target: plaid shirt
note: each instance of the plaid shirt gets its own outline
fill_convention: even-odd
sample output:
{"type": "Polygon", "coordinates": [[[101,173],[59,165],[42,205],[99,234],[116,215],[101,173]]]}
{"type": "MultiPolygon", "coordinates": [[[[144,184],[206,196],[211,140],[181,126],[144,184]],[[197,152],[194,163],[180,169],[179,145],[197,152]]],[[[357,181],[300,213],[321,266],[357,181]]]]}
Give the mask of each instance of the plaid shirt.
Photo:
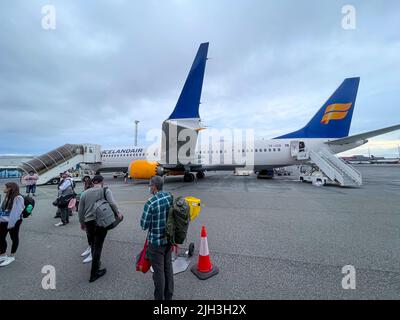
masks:
{"type": "Polygon", "coordinates": [[[168,242],[166,236],[166,228],[167,220],[169,209],[172,204],[172,197],[170,193],[160,191],[148,200],[144,206],[144,209],[141,220],[141,228],[144,230],[150,230],[148,239],[150,244],[157,246],[166,245],[168,242]]]}

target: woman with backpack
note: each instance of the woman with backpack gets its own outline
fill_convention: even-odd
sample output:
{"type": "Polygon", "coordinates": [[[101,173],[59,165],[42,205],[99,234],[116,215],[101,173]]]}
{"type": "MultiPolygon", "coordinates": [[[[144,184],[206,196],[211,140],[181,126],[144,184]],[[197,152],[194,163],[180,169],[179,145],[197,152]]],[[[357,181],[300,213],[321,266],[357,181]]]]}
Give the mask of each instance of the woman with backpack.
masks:
{"type": "Polygon", "coordinates": [[[0,267],[8,266],[10,264],[15,261],[15,254],[18,248],[19,242],[19,232],[22,221],[22,212],[25,210],[24,199],[20,194],[19,186],[15,183],[11,182],[5,185],[4,193],[6,194],[0,208],[0,267]],[[6,256],[7,248],[7,241],[6,239],[8,232],[12,241],[11,256],[6,256]]]}
{"type": "MultiPolygon", "coordinates": [[[[91,250],[92,244],[91,237],[87,230],[86,231],[88,243],[88,246],[86,250],[81,254],[81,257],[84,257],[83,263],[88,263],[92,262],[92,255],[91,250]]],[[[84,181],[84,191],[85,191],[93,187],[93,183],[91,179],[90,178],[86,178],[84,181]]],[[[83,192],[79,195],[79,199],[80,201],[80,196],[81,196],[83,192]]],[[[79,200],[78,202],[78,207],[79,209],[79,200]]]]}

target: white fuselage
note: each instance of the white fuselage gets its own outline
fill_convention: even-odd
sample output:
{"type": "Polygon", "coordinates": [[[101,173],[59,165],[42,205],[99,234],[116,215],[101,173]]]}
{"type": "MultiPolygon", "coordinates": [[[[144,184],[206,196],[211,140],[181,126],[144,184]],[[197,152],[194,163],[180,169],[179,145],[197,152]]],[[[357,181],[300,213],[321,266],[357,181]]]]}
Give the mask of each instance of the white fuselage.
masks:
{"type": "MultiPolygon", "coordinates": [[[[288,139],[256,140],[252,146],[233,145],[228,143],[223,143],[211,146],[201,146],[196,149],[194,165],[201,164],[204,170],[230,170],[235,168],[248,166],[253,167],[258,170],[295,165],[304,162],[296,157],[294,150],[299,143],[303,141],[305,150],[310,150],[317,151],[321,148],[327,146],[326,142],[333,139],[288,139]]],[[[115,148],[102,151],[101,165],[98,169],[101,171],[126,171],[131,163],[136,160],[160,161],[160,157],[157,150],[152,149],[152,154],[149,154],[149,150],[145,147],[133,147],[131,148],[115,148]]],[[[355,148],[365,143],[365,141],[358,141],[360,142],[345,145],[329,146],[330,150],[335,154],[355,148]]]]}

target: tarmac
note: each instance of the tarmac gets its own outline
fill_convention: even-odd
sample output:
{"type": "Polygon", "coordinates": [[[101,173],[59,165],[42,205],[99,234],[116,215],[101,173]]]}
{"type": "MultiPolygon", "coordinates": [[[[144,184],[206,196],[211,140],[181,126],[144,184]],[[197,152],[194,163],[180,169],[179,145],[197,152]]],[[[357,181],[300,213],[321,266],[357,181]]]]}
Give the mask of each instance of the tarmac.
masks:
{"type": "MultiPolygon", "coordinates": [[[[254,176],[235,176],[230,172],[218,173],[208,172],[205,179],[185,184],[180,177],[166,178],[165,190],[177,195],[199,197],[202,202],[202,210],[198,218],[190,224],[187,243],[194,242],[196,249],[189,268],[186,272],[175,275],[175,299],[400,299],[400,166],[356,166],[363,175],[364,186],[357,188],[342,188],[334,186],[318,187],[297,181],[295,177],[279,176],[271,180],[259,180],[254,176]],[[190,267],[196,263],[202,224],[207,227],[208,241],[212,262],[220,268],[220,274],[202,282],[190,272],[190,267]],[[346,265],[353,265],[356,271],[356,289],[342,289],[342,268],[346,265]]],[[[102,255],[102,264],[108,271],[104,277],[93,283],[89,283],[90,264],[83,264],[80,255],[87,247],[86,235],[80,229],[76,213],[67,227],[55,228],[55,208],[52,204],[56,194],[56,186],[38,186],[34,214],[22,223],[20,244],[15,263],[0,269],[0,299],[145,299],[152,300],[154,288],[151,273],[143,274],[135,271],[135,258],[143,246],[146,233],[140,229],[139,223],[144,203],[149,196],[146,181],[124,184],[122,179],[108,177],[104,180],[111,188],[125,217],[124,222],[107,236],[102,255]],[[42,268],[47,265],[54,266],[56,271],[56,290],[42,289],[42,268]]],[[[0,180],[1,189],[6,181],[0,180]]],[[[77,191],[83,187],[78,184],[77,191]]]]}

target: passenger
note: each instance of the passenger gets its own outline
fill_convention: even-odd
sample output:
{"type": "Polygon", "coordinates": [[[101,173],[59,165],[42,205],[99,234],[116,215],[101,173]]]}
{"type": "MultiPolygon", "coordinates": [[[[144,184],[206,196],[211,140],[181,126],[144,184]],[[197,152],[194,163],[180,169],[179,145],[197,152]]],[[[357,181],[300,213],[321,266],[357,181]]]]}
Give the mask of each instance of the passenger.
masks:
{"type": "MultiPolygon", "coordinates": [[[[82,230],[87,232],[89,242],[91,245],[92,263],[91,274],[89,282],[93,282],[106,274],[106,268],[100,269],[101,263],[101,255],[104,241],[107,234],[107,228],[97,226],[96,222],[95,205],[98,200],[104,199],[103,177],[101,175],[97,175],[92,179],[93,187],[83,192],[81,196],[78,212],[82,230]]],[[[116,215],[122,220],[122,214],[120,214],[111,190],[108,187],[105,194],[108,202],[116,215]]]]}
{"type": "Polygon", "coordinates": [[[68,205],[69,202],[74,196],[75,195],[73,187],[73,182],[68,171],[67,173],[67,171],[62,174],[63,182],[59,185],[58,198],[59,200],[58,207],[60,210],[60,214],[61,222],[60,222],[54,225],[57,227],[64,226],[68,224],[69,222],[70,208],[69,210],[68,205]]]}
{"type": "Polygon", "coordinates": [[[35,196],[36,190],[36,185],[39,178],[37,174],[33,171],[29,171],[29,174],[24,176],[23,181],[26,186],[26,193],[29,197],[31,192],[33,196],[35,196]]]}
{"type": "Polygon", "coordinates": [[[126,185],[129,176],[128,172],[125,172],[124,175],[124,182],[126,185]]]}
{"type": "MultiPolygon", "coordinates": [[[[60,173],[59,176],[59,180],[57,188],[59,188],[63,182],[64,181],[63,177],[63,173],[60,173]]],[[[56,219],[57,219],[61,218],[60,209],[61,208],[57,208],[57,211],[55,216],[53,217],[56,219]]]]}
{"type": "Polygon", "coordinates": [[[149,187],[149,191],[153,196],[146,202],[140,223],[143,230],[149,230],[148,237],[149,244],[148,248],[150,261],[154,271],[153,278],[155,287],[154,296],[155,300],[172,300],[174,288],[172,260],[172,245],[167,241],[166,230],[167,218],[169,210],[173,200],[171,194],[163,191],[163,178],[156,176],[150,180],[149,187]]]}
{"type": "Polygon", "coordinates": [[[24,198],[20,194],[18,184],[10,182],[12,183],[6,183],[4,191],[6,195],[1,205],[0,214],[0,268],[8,265],[15,261],[15,255],[17,251],[19,243],[19,232],[22,221],[22,213],[25,207],[24,204],[24,198]],[[12,241],[11,255],[9,257],[6,255],[7,249],[7,241],[6,239],[8,232],[12,241]]]}
{"type": "MultiPolygon", "coordinates": [[[[88,243],[88,247],[81,255],[81,257],[85,257],[85,260],[84,258],[83,263],[88,263],[92,262],[92,257],[91,248],[92,244],[91,242],[91,238],[88,232],[86,227],[86,231],[88,243]]],[[[93,187],[93,183],[91,179],[90,178],[86,178],[84,181],[84,191],[85,191],[93,187]]],[[[78,209],[79,211],[79,205],[82,193],[79,195],[78,199],[80,199],[77,201],[78,209]]]]}

